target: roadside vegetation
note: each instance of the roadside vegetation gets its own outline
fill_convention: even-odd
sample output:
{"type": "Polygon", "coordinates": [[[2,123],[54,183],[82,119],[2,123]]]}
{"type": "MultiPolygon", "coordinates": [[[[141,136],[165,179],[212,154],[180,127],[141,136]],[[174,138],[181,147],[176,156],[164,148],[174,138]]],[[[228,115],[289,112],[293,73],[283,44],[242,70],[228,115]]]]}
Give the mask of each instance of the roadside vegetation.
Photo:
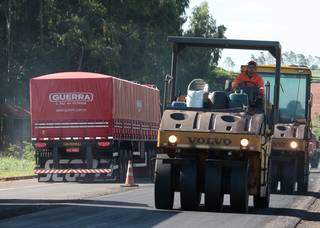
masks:
{"type": "Polygon", "coordinates": [[[12,144],[7,148],[0,152],[0,178],[11,177],[16,177],[21,176],[32,175],[35,164],[34,157],[34,151],[32,146],[31,143],[27,142],[23,142],[23,144],[21,145],[12,144]]]}

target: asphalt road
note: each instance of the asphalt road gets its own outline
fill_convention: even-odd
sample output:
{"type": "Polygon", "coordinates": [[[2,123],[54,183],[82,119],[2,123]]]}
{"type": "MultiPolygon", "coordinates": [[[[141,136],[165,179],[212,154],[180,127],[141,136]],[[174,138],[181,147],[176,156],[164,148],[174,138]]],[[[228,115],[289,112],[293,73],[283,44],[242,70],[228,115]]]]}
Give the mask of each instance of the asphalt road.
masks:
{"type": "Polygon", "coordinates": [[[292,195],[272,195],[270,209],[257,210],[250,206],[249,214],[236,214],[231,212],[228,206],[230,197],[225,196],[225,207],[222,213],[204,212],[202,206],[199,211],[190,212],[179,210],[179,193],[175,197],[174,211],[163,211],[154,209],[153,194],[153,184],[140,184],[140,188],[126,191],[117,184],[92,184],[62,183],[56,184],[38,183],[34,180],[5,183],[0,183],[0,227],[154,227],[270,227],[308,227],[308,221],[320,228],[320,211],[311,209],[320,195],[320,171],[317,170],[311,174],[309,192],[306,196],[292,195]]]}

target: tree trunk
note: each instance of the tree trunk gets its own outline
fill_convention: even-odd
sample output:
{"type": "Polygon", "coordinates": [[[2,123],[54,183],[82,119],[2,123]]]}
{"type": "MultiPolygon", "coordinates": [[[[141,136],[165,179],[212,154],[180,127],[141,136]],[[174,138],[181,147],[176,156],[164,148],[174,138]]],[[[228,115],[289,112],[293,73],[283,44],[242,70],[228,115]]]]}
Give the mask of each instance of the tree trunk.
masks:
{"type": "Polygon", "coordinates": [[[81,71],[82,69],[83,60],[84,54],[84,47],[85,46],[81,45],[81,53],[79,59],[78,67],[77,71],[81,71]]]}
{"type": "Polygon", "coordinates": [[[39,10],[39,16],[40,32],[40,47],[43,48],[43,0],[39,0],[40,5],[39,10]]]}
{"type": "Polygon", "coordinates": [[[12,15],[11,17],[12,11],[12,0],[8,0],[7,15],[7,75],[9,79],[10,75],[11,71],[10,72],[11,66],[11,21],[12,15]]]}

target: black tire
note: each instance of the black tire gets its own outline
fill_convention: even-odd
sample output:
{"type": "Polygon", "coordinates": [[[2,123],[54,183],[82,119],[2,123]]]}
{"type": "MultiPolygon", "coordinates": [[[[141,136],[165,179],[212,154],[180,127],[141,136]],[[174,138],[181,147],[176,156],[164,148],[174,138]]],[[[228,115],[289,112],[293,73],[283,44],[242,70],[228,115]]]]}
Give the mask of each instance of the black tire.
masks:
{"type": "Polygon", "coordinates": [[[297,166],[295,165],[295,161],[293,162],[285,162],[283,166],[282,174],[281,187],[281,193],[284,194],[293,194],[295,190],[295,188],[296,172],[297,166]]]}
{"type": "Polygon", "coordinates": [[[248,202],[249,198],[248,187],[248,162],[246,165],[242,166],[236,166],[231,168],[230,190],[230,201],[231,209],[236,212],[244,213],[248,212],[248,202]]]}
{"type": "Polygon", "coordinates": [[[304,194],[308,192],[309,173],[309,162],[308,158],[307,161],[304,156],[305,155],[300,155],[302,156],[298,157],[297,176],[298,176],[297,181],[298,187],[297,185],[297,190],[299,194],[304,194]]]}
{"type": "Polygon", "coordinates": [[[258,196],[254,196],[254,208],[262,209],[267,208],[269,207],[270,201],[270,192],[267,188],[267,195],[263,197],[258,196]]]}
{"type": "Polygon", "coordinates": [[[311,168],[315,168],[314,169],[318,167],[319,160],[318,162],[317,157],[315,154],[311,159],[310,157],[310,162],[311,168]]]}
{"type": "Polygon", "coordinates": [[[283,179],[281,183],[281,193],[284,194],[289,194],[289,195],[294,193],[295,186],[295,182],[293,181],[291,177],[287,177],[290,179],[283,179]]]}
{"type": "Polygon", "coordinates": [[[173,186],[172,169],[172,165],[170,164],[163,164],[163,160],[157,159],[156,162],[154,186],[154,193],[155,207],[158,209],[172,209],[174,200],[174,190],[173,186]]]}
{"type": "Polygon", "coordinates": [[[308,183],[304,182],[300,184],[298,182],[298,192],[299,194],[303,194],[308,192],[308,183]]]}
{"type": "Polygon", "coordinates": [[[304,194],[308,192],[308,188],[309,176],[308,174],[304,175],[299,176],[298,181],[298,183],[297,190],[299,194],[304,194]]]}
{"type": "Polygon", "coordinates": [[[197,166],[196,161],[190,161],[192,162],[187,162],[181,165],[180,176],[180,196],[181,208],[184,210],[195,210],[199,207],[201,196],[197,179],[197,166]]]}
{"type": "Polygon", "coordinates": [[[270,181],[270,186],[271,184],[270,189],[271,193],[277,193],[278,191],[278,182],[280,181],[279,168],[280,168],[279,166],[279,162],[275,161],[272,158],[271,161],[271,168],[270,172],[271,170],[270,181]]]}
{"type": "Polygon", "coordinates": [[[317,163],[316,165],[314,161],[312,161],[310,162],[311,168],[316,169],[318,167],[317,163]]]}
{"type": "Polygon", "coordinates": [[[118,163],[118,171],[116,175],[117,175],[117,182],[122,183],[124,183],[125,182],[127,169],[128,163],[128,159],[124,150],[119,150],[118,163]]]}
{"type": "Polygon", "coordinates": [[[271,168],[272,164],[269,160],[268,174],[267,179],[266,194],[267,195],[262,197],[258,195],[254,195],[253,204],[254,202],[254,208],[260,209],[264,209],[269,207],[270,201],[271,183],[271,168]]]}
{"type": "Polygon", "coordinates": [[[151,181],[154,182],[155,176],[155,166],[156,164],[155,159],[153,159],[150,161],[150,165],[149,172],[150,172],[149,176],[151,181]]]}
{"type": "Polygon", "coordinates": [[[222,211],[223,205],[223,198],[224,196],[222,186],[223,186],[222,179],[222,171],[221,167],[215,167],[213,164],[207,163],[205,173],[205,206],[206,210],[211,211],[222,211]]]}
{"type": "Polygon", "coordinates": [[[149,158],[148,159],[148,164],[149,170],[148,168],[149,173],[149,177],[152,182],[154,182],[155,174],[156,157],[155,154],[156,154],[153,150],[149,150],[148,153],[149,158]]]}

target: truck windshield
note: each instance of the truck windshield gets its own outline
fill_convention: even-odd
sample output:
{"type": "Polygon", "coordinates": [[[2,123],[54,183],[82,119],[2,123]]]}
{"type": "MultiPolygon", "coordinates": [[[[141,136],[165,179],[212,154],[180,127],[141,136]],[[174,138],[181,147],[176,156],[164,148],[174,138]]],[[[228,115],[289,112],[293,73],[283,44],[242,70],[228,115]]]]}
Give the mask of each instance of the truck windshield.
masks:
{"type": "MultiPolygon", "coordinates": [[[[293,122],[299,119],[306,119],[307,115],[306,103],[307,75],[297,74],[281,74],[280,83],[281,83],[280,92],[279,102],[280,116],[280,122],[293,122]]],[[[263,79],[265,84],[268,80],[270,83],[270,101],[273,102],[274,80],[274,73],[258,73],[263,79]]]]}

